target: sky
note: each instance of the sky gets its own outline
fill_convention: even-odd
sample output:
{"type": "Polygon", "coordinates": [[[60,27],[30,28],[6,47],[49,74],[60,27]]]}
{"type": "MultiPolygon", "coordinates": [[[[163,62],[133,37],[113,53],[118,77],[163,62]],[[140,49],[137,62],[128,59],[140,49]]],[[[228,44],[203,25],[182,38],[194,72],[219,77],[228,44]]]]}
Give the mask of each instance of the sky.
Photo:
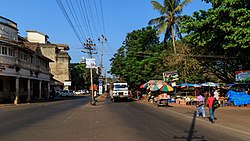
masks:
{"type": "MultiPolygon", "coordinates": [[[[95,46],[97,54],[93,56],[96,60],[96,64],[99,66],[101,58],[100,55],[102,45],[98,40],[103,34],[107,41],[103,45],[103,65],[108,72],[110,69],[110,60],[116,52],[122,45],[122,43],[125,39],[126,35],[134,30],[138,30],[148,25],[148,21],[161,15],[157,11],[152,9],[151,0],[84,0],[87,6],[87,1],[91,5],[93,18],[91,23],[91,18],[88,20],[92,28],[93,35],[87,33],[88,29],[83,28],[85,37],[91,37],[96,46],[95,46]],[[94,1],[96,4],[97,9],[94,9],[94,1]],[[99,14],[95,15],[94,11],[99,14]],[[95,28],[97,32],[93,32],[95,28]],[[94,24],[96,28],[92,27],[94,24]]],[[[27,37],[26,30],[35,30],[40,32],[49,36],[49,41],[52,43],[68,44],[70,48],[68,52],[71,57],[71,63],[80,63],[82,57],[88,58],[87,54],[80,51],[83,49],[83,42],[87,39],[78,39],[59,6],[56,0],[1,0],[0,16],[7,18],[17,23],[17,27],[19,31],[19,36],[27,37]]],[[[212,6],[199,0],[195,0],[183,8],[183,14],[192,15],[193,11],[206,10],[212,6]]],[[[80,0],[61,0],[66,8],[66,1],[71,2],[75,5],[79,4],[80,0]]],[[[162,4],[163,0],[155,0],[162,4]]],[[[73,20],[72,15],[71,17],[68,9],[69,17],[73,20]]]]}

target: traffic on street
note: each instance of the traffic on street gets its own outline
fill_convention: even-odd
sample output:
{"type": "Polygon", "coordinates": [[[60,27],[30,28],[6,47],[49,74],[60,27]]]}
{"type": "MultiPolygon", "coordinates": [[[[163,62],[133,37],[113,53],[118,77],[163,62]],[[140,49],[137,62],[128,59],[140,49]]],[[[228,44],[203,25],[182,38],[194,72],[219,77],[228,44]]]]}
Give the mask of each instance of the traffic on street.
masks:
{"type": "Polygon", "coordinates": [[[0,108],[0,120],[1,124],[0,129],[0,138],[4,141],[26,141],[30,140],[43,141],[59,141],[63,140],[72,141],[90,141],[94,140],[99,141],[115,141],[119,140],[124,141],[151,141],[155,140],[159,141],[176,140],[221,140],[236,141],[234,140],[246,141],[250,139],[249,133],[250,125],[248,117],[250,116],[250,108],[233,108],[217,109],[216,114],[217,120],[215,124],[211,124],[208,119],[205,119],[201,117],[196,118],[195,111],[195,107],[186,107],[173,104],[168,107],[156,107],[146,101],[138,100],[133,100],[125,102],[112,102],[109,97],[99,96],[95,106],[90,104],[91,97],[88,95],[59,101],[38,103],[25,104],[16,106],[11,106],[5,105],[0,108]]]}

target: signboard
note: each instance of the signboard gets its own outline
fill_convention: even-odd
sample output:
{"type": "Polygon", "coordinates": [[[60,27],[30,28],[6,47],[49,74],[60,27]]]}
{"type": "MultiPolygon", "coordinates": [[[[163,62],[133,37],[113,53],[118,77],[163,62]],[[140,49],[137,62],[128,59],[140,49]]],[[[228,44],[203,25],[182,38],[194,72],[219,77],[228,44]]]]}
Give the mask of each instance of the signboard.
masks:
{"type": "Polygon", "coordinates": [[[71,86],[71,81],[65,81],[64,84],[64,86],[71,86]]]}
{"type": "Polygon", "coordinates": [[[86,60],[86,68],[97,68],[95,61],[95,59],[93,58],[89,58],[87,59],[86,60]]]}
{"type": "Polygon", "coordinates": [[[241,71],[237,71],[235,72],[236,76],[235,74],[235,80],[238,81],[250,81],[250,70],[239,70],[241,71]]]}
{"type": "Polygon", "coordinates": [[[163,75],[163,80],[167,82],[174,81],[176,81],[180,79],[178,78],[179,76],[177,72],[164,72],[163,75]]]}

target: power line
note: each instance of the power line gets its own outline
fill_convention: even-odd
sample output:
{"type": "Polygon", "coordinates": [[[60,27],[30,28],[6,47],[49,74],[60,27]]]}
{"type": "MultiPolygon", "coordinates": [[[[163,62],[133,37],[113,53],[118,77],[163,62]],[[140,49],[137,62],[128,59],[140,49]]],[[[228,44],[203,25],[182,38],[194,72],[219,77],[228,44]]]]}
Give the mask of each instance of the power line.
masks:
{"type": "Polygon", "coordinates": [[[79,20],[78,21],[78,17],[76,13],[73,5],[71,0],[70,1],[70,2],[72,9],[71,9],[67,0],[66,1],[66,2],[71,13],[71,15],[72,15],[76,25],[77,25],[77,29],[78,28],[80,32],[79,33],[83,36],[81,37],[86,38],[86,36],[83,31],[82,29],[82,25],[81,27],[79,20]]]}
{"type": "Polygon", "coordinates": [[[72,22],[69,17],[65,9],[65,8],[62,3],[61,0],[57,0],[57,2],[59,6],[59,7],[64,15],[67,21],[75,34],[81,44],[83,45],[83,43],[80,37],[80,36],[74,27],[72,22]]]}
{"type": "Polygon", "coordinates": [[[104,34],[105,35],[106,35],[105,30],[104,18],[103,11],[102,0],[100,0],[101,13],[103,26],[104,34]]]}
{"type": "Polygon", "coordinates": [[[77,3],[78,7],[80,10],[79,9],[82,19],[82,20],[86,27],[86,32],[87,30],[89,37],[91,34],[90,29],[90,25],[88,23],[87,14],[88,13],[84,12],[83,8],[84,10],[83,5],[81,0],[80,1],[80,5],[77,0],[77,3]]]}
{"type": "Polygon", "coordinates": [[[102,32],[102,28],[100,24],[99,14],[97,8],[96,1],[94,0],[95,9],[98,23],[100,31],[101,32],[102,32]]]}
{"type": "Polygon", "coordinates": [[[83,4],[86,15],[87,22],[90,32],[90,37],[94,38],[93,37],[93,35],[92,31],[89,20],[89,16],[87,15],[89,15],[87,11],[87,7],[86,6],[85,1],[83,1],[83,4]]]}
{"type": "Polygon", "coordinates": [[[93,22],[93,26],[94,32],[96,33],[96,37],[98,35],[95,22],[95,19],[93,15],[92,8],[91,9],[92,5],[91,7],[89,0],[87,0],[87,3],[89,8],[90,18],[91,18],[93,22]]]}

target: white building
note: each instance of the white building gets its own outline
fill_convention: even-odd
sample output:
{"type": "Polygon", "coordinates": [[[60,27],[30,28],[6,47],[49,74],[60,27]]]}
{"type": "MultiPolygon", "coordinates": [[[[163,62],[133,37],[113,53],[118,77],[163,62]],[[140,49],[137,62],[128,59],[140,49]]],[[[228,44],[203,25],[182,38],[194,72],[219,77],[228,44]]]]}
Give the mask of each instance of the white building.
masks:
{"type": "Polygon", "coordinates": [[[50,90],[50,83],[49,85],[51,75],[50,73],[49,62],[54,62],[48,58],[43,55],[39,43],[34,43],[30,42],[25,38],[18,36],[18,31],[16,23],[6,18],[0,16],[0,102],[13,102],[16,104],[20,102],[24,102],[33,100],[38,99],[43,99],[47,98],[50,90]]]}

